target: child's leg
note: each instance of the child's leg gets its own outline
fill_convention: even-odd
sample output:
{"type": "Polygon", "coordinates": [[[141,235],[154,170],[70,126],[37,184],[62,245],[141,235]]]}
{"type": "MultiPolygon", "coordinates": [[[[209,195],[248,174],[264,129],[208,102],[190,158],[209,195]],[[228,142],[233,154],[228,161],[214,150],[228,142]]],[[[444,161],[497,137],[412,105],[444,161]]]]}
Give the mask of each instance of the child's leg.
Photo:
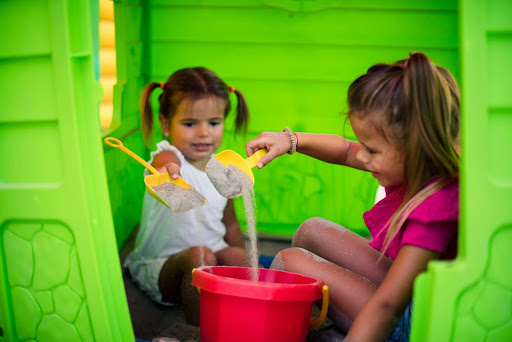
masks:
{"type": "Polygon", "coordinates": [[[292,246],[303,248],[335,264],[362,276],[370,280],[376,284],[380,284],[384,278],[392,262],[390,258],[386,257],[369,245],[369,241],[357,234],[333,222],[321,218],[315,217],[307,220],[300,225],[293,237],[292,246]]]}
{"type": "Polygon", "coordinates": [[[247,254],[243,248],[237,247],[228,247],[215,253],[217,260],[217,265],[234,266],[250,266],[249,258],[248,258],[247,254]]]}
{"type": "Polygon", "coordinates": [[[204,265],[214,266],[218,263],[215,255],[210,249],[203,247],[191,247],[172,256],[164,263],[160,272],[159,279],[159,287],[162,294],[162,300],[170,302],[178,302],[181,298],[184,308],[186,321],[190,324],[199,326],[199,294],[196,288],[191,284],[192,276],[192,269],[204,265]]]}
{"type": "Polygon", "coordinates": [[[364,304],[376,290],[377,285],[364,277],[324,259],[302,248],[288,248],[278,253],[273,262],[270,268],[279,269],[291,272],[303,274],[323,281],[329,288],[329,295],[330,319],[333,312],[341,313],[352,322],[364,304]]]}
{"type": "Polygon", "coordinates": [[[344,330],[348,330],[349,326],[365,303],[375,291],[389,269],[391,262],[389,258],[384,257],[377,263],[381,254],[368,245],[369,241],[339,225],[321,218],[313,218],[304,222],[295,233],[292,243],[294,247],[281,251],[275,258],[271,268],[275,268],[307,275],[324,281],[328,285],[330,302],[329,317],[344,330]]]}

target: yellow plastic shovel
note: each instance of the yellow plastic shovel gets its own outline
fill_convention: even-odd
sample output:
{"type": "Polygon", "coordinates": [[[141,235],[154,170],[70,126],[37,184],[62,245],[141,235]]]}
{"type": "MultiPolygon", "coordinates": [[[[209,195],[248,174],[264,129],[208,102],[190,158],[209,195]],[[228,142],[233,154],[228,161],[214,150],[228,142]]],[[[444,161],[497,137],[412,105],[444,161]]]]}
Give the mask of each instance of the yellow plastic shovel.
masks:
{"type": "Polygon", "coordinates": [[[244,158],[234,151],[230,150],[226,150],[214,156],[220,162],[227,167],[230,165],[234,165],[245,173],[251,180],[254,185],[255,179],[252,170],[258,163],[262,157],[268,153],[268,150],[265,148],[257,151],[250,157],[244,159],[244,158]]]}
{"type": "MultiPolygon", "coordinates": [[[[172,210],[176,211],[172,208],[154,191],[153,187],[160,185],[164,183],[169,182],[174,184],[182,188],[192,190],[196,192],[196,195],[200,195],[180,176],[176,179],[172,179],[168,172],[160,173],[151,165],[134,153],[124,146],[122,142],[118,139],[113,137],[108,137],[104,139],[107,144],[115,148],[118,148],[136,160],[148,169],[152,174],[145,177],[144,180],[147,190],[153,197],[172,210]]],[[[206,203],[206,199],[203,196],[204,203],[206,203]]]]}

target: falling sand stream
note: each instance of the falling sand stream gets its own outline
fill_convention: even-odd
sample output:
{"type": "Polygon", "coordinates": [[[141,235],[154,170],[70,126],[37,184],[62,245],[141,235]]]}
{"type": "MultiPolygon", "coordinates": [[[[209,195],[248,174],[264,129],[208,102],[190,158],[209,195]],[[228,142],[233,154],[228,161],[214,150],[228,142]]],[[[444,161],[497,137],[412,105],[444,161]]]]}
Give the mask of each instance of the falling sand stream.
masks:
{"type": "Polygon", "coordinates": [[[243,198],[247,228],[249,236],[249,244],[248,249],[252,271],[252,281],[258,281],[258,242],[257,238],[255,214],[254,210],[255,206],[253,184],[250,178],[240,169],[233,165],[227,167],[215,158],[211,158],[206,167],[206,173],[216,188],[223,197],[230,198],[234,198],[241,195],[243,198]]]}

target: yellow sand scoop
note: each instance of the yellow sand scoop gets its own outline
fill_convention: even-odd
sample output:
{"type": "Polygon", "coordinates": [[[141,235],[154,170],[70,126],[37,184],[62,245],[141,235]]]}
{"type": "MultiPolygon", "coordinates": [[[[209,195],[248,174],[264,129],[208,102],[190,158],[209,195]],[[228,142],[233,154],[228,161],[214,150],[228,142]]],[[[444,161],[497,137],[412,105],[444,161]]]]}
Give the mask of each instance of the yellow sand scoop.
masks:
{"type": "Polygon", "coordinates": [[[262,157],[268,153],[268,150],[265,148],[257,151],[250,157],[244,159],[244,158],[234,151],[230,150],[226,150],[214,156],[220,162],[227,167],[230,165],[234,165],[245,173],[251,180],[254,185],[255,179],[252,170],[258,163],[262,157]]]}
{"type": "Polygon", "coordinates": [[[200,193],[195,190],[180,176],[176,179],[172,179],[168,172],[159,173],[154,167],[124,146],[120,140],[113,137],[108,137],[104,139],[107,144],[115,148],[118,148],[136,160],[148,169],[152,174],[145,177],[144,180],[147,190],[153,197],[172,210],[176,212],[180,212],[199,207],[205,204],[206,200],[200,193]],[[171,194],[166,193],[164,190],[156,191],[154,190],[167,183],[171,183],[179,187],[189,191],[175,191],[171,194]],[[162,196],[168,200],[161,199],[161,196],[162,196]]]}

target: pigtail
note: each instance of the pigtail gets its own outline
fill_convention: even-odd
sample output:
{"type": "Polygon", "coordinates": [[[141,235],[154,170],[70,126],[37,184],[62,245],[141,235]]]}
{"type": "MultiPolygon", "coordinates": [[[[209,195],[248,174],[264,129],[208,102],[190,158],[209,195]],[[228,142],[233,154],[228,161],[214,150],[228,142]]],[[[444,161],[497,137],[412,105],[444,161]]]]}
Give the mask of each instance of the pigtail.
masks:
{"type": "Polygon", "coordinates": [[[392,216],[387,224],[389,228],[384,241],[383,252],[387,249],[391,242],[398,233],[409,215],[419,204],[451,182],[458,176],[459,168],[459,156],[456,150],[459,133],[459,92],[455,81],[447,71],[434,65],[426,56],[420,53],[412,53],[404,64],[404,73],[405,119],[404,128],[407,133],[404,138],[405,169],[407,181],[404,198],[398,209],[392,216]],[[435,182],[427,183],[434,178],[438,178],[435,182]]]}
{"type": "Polygon", "coordinates": [[[447,80],[445,76],[424,54],[414,53],[409,57],[407,65],[404,71],[404,84],[408,116],[406,124],[409,133],[406,145],[409,150],[406,156],[410,160],[406,160],[409,174],[408,181],[416,180],[415,185],[422,187],[426,180],[414,175],[419,174],[429,177],[453,178],[458,174],[459,166],[459,158],[454,146],[455,132],[458,137],[459,126],[458,111],[458,94],[454,96],[452,80],[447,80]],[[423,153],[416,153],[418,149],[423,153]],[[421,168],[417,167],[420,162],[421,168]]]}
{"type": "Polygon", "coordinates": [[[153,120],[154,116],[150,101],[151,95],[154,90],[155,89],[161,86],[160,83],[155,82],[151,82],[144,87],[140,100],[140,104],[141,120],[143,137],[145,144],[149,146],[149,142],[153,129],[154,125],[153,120]]]}
{"type": "Polygon", "coordinates": [[[235,94],[237,98],[237,106],[236,110],[237,114],[235,120],[235,133],[242,131],[244,135],[247,133],[247,130],[249,118],[249,112],[248,107],[246,101],[244,97],[240,91],[233,88],[231,88],[235,94]]]}

